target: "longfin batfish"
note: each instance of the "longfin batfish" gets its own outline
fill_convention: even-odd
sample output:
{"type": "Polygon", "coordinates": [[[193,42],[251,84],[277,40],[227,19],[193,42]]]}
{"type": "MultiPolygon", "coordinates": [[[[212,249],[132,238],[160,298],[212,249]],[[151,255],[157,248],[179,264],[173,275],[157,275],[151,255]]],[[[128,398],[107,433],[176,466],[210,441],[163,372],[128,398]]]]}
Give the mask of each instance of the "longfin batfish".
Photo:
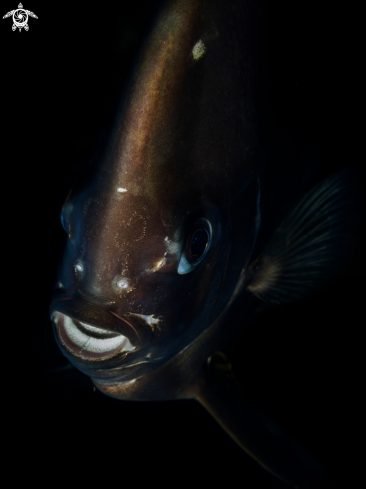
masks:
{"type": "Polygon", "coordinates": [[[300,200],[289,212],[261,253],[254,252],[262,220],[263,201],[272,204],[280,197],[261,184],[264,175],[273,170],[270,164],[256,159],[256,40],[260,34],[256,24],[254,2],[231,0],[170,0],[163,5],[141,50],[124,90],[114,126],[106,145],[92,160],[86,173],[73,187],[62,209],[61,220],[68,237],[50,310],[57,342],[70,363],[91,377],[98,390],[116,398],[135,400],[158,400],[195,398],[210,412],[239,445],[269,471],[294,487],[313,488],[327,486],[327,474],[316,459],[250,402],[236,380],[230,360],[219,350],[233,331],[247,322],[257,296],[265,302],[283,303],[310,296],[338,277],[349,261],[357,242],[362,214],[361,190],[355,170],[347,169],[328,177],[300,200]],[[242,323],[230,321],[231,304],[240,308],[242,323]]]}

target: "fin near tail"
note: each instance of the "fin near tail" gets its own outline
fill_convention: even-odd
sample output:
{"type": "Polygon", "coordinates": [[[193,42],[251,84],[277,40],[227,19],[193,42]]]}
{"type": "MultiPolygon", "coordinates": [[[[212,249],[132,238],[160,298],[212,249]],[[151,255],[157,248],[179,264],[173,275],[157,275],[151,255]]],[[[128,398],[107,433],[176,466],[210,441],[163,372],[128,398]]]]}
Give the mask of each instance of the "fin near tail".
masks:
{"type": "Polygon", "coordinates": [[[230,363],[224,353],[216,352],[208,361],[205,382],[202,382],[197,399],[236,442],[265,469],[292,487],[299,489],[320,489],[328,487],[330,483],[330,479],[326,470],[317,458],[256,406],[245,394],[236,380],[230,363]]]}

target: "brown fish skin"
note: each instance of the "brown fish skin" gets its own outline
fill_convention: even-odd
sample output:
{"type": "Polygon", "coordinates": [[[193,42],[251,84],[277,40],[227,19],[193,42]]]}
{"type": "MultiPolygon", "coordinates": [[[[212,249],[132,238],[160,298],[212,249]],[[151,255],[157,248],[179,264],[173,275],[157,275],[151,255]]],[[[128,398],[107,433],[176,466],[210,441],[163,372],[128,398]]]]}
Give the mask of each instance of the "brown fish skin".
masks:
{"type": "Polygon", "coordinates": [[[275,475],[296,487],[324,487],[328,477],[316,460],[272,422],[268,422],[251,404],[232,378],[230,362],[216,353],[239,325],[232,318],[241,317],[241,328],[255,305],[256,298],[242,288],[260,225],[261,176],[268,167],[254,158],[256,143],[256,68],[258,31],[255,2],[171,0],[164,4],[142,49],[123,92],[114,127],[105,149],[91,162],[88,174],[74,186],[63,208],[63,225],[69,237],[50,311],[54,319],[56,339],[70,362],[89,376],[100,391],[115,398],[135,400],[198,399],[242,448],[275,475]],[[65,317],[102,329],[106,335],[121,334],[129,340],[133,348],[95,357],[84,346],[74,349],[63,340],[65,317]],[[189,270],[182,260],[186,253],[186,241],[198,219],[206,219],[212,230],[208,252],[198,265],[189,270]],[[233,302],[240,292],[240,301],[233,302]]]}
{"type": "Polygon", "coordinates": [[[71,357],[71,361],[94,378],[106,378],[110,381],[129,381],[156,368],[185,347],[219,316],[232,298],[236,283],[249,261],[259,223],[259,185],[257,176],[261,169],[248,148],[255,144],[254,96],[255,92],[255,71],[252,67],[254,56],[248,38],[255,39],[255,29],[247,22],[243,2],[225,2],[170,1],[163,7],[139,55],[133,72],[125,88],[113,131],[104,153],[92,163],[89,176],[74,187],[63,209],[64,225],[69,235],[59,280],[63,288],[55,293],[51,310],[57,310],[57,301],[65,296],[89,302],[121,317],[132,314],[152,316],[159,321],[154,324],[151,344],[140,350],[97,364],[71,357]],[[207,219],[212,227],[212,240],[208,254],[192,273],[177,274],[180,256],[190,229],[198,217],[207,219]],[[129,287],[120,291],[116,284],[122,277],[129,287]]]}

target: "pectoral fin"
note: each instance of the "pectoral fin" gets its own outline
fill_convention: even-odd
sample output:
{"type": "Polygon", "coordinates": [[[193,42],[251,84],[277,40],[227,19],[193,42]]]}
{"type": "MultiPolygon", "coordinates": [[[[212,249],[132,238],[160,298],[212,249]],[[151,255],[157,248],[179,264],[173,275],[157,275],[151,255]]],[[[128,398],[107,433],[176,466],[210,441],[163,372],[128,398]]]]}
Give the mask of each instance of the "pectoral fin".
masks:
{"type": "Polygon", "coordinates": [[[339,277],[345,271],[360,238],[363,209],[363,191],[359,181],[359,174],[354,168],[348,168],[326,178],[298,202],[291,210],[274,234],[271,240],[263,252],[248,268],[244,283],[245,288],[265,302],[278,303],[290,302],[311,296],[339,277]]]}
{"type": "Polygon", "coordinates": [[[277,477],[293,487],[303,489],[318,489],[327,487],[330,481],[327,473],[320,462],[304,447],[283,430],[276,422],[270,419],[255,406],[245,395],[240,386],[236,381],[229,361],[223,353],[217,351],[209,361],[206,380],[202,385],[197,399],[202,404],[227,432],[244,450],[267,470],[277,477]]]}

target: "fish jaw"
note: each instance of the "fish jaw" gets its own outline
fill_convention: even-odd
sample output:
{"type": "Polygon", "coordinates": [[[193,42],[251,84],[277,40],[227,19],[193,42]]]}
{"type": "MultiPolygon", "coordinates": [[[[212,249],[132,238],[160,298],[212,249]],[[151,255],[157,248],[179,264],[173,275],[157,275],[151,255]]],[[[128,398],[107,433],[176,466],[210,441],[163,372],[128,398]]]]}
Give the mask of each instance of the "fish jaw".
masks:
{"type": "Polygon", "coordinates": [[[127,354],[139,351],[149,345],[153,337],[154,331],[154,321],[141,320],[138,316],[119,315],[99,305],[88,302],[81,298],[56,296],[50,307],[50,315],[53,322],[56,339],[61,349],[71,361],[84,362],[103,362],[114,357],[125,358],[127,354]]]}
{"type": "Polygon", "coordinates": [[[131,343],[127,337],[118,333],[108,333],[104,330],[82,322],[77,321],[66,315],[60,312],[55,311],[52,318],[57,329],[58,335],[61,343],[68,351],[84,360],[104,360],[112,357],[117,354],[133,351],[136,349],[131,343]]]}

